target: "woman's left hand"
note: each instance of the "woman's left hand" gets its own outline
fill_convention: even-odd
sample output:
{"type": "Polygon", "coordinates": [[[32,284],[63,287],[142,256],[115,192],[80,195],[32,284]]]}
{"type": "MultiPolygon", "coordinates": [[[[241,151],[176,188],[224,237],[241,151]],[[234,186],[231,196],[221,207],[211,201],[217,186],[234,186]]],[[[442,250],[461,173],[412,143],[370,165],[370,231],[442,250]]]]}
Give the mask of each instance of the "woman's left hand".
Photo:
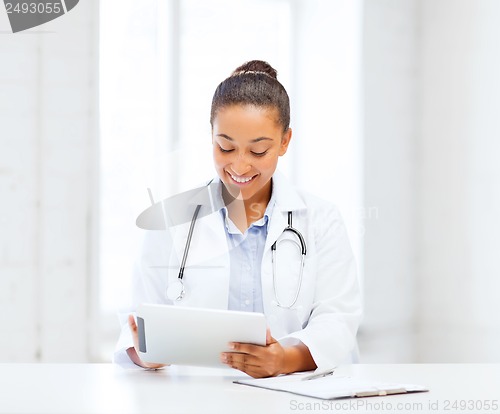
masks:
{"type": "Polygon", "coordinates": [[[264,346],[242,343],[230,343],[231,352],[227,352],[221,353],[221,362],[231,367],[242,371],[255,378],[260,378],[274,376],[284,373],[285,359],[285,350],[279,342],[271,336],[269,329],[266,334],[266,345],[264,346]]]}

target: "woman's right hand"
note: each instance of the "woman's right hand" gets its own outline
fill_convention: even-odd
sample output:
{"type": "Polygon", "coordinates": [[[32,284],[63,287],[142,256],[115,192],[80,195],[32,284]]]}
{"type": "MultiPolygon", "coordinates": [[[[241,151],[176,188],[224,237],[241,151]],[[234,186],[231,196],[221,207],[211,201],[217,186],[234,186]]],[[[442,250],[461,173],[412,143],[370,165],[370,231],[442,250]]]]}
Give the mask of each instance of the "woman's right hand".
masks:
{"type": "Polygon", "coordinates": [[[144,368],[153,369],[158,369],[167,365],[165,364],[158,364],[145,362],[141,360],[138,353],[139,347],[139,341],[137,323],[136,325],[135,319],[133,315],[129,315],[128,319],[128,323],[133,337],[134,347],[128,348],[127,353],[129,357],[135,364],[144,368]]]}

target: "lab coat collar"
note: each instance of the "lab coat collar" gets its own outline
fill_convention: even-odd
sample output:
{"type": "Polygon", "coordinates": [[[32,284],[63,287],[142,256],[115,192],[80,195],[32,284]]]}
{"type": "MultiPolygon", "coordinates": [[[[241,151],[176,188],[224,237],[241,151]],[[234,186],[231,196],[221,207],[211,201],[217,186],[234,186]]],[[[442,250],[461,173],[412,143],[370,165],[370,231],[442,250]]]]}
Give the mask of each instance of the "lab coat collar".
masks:
{"type": "Polygon", "coordinates": [[[306,209],[306,205],[296,189],[290,181],[280,172],[276,171],[272,178],[274,182],[273,191],[275,191],[276,201],[275,208],[282,212],[289,211],[293,211],[302,210],[306,209]]]}
{"type": "Polygon", "coordinates": [[[223,184],[218,176],[209,181],[202,187],[198,188],[198,190],[190,199],[188,203],[190,205],[196,206],[199,205],[206,207],[208,207],[208,211],[212,213],[218,211],[224,207],[224,203],[221,194],[222,186],[223,184]]]}
{"type": "MultiPolygon", "coordinates": [[[[138,217],[136,222],[138,227],[150,230],[164,230],[167,222],[174,226],[183,223],[188,223],[192,220],[193,209],[187,209],[182,206],[189,205],[195,206],[200,205],[204,206],[199,215],[199,218],[219,211],[225,206],[221,194],[221,187],[223,184],[218,176],[210,181],[205,185],[158,202],[148,208],[142,213],[138,217]]],[[[274,207],[274,213],[279,212],[302,210],[306,208],[305,204],[295,188],[283,174],[276,170],[272,178],[273,182],[273,197],[276,203],[274,207]]]]}
{"type": "MultiPolygon", "coordinates": [[[[276,171],[272,177],[273,183],[273,193],[272,198],[276,203],[274,207],[283,212],[288,211],[293,211],[306,209],[306,205],[293,185],[281,172],[276,171]]],[[[196,205],[203,205],[210,206],[212,212],[218,211],[224,207],[221,190],[222,182],[219,177],[216,177],[208,182],[206,187],[202,187],[191,199],[189,204],[196,205]]]]}
{"type": "Polygon", "coordinates": [[[140,214],[136,221],[137,226],[143,229],[150,230],[164,230],[168,227],[173,227],[191,222],[195,208],[199,204],[206,207],[199,212],[198,219],[222,208],[216,195],[220,190],[221,183],[212,180],[206,185],[195,188],[185,192],[180,193],[160,201],[149,207],[140,214]],[[194,208],[187,208],[193,205],[194,208]]]}
{"type": "MultiPolygon", "coordinates": [[[[306,205],[296,189],[288,179],[280,172],[276,171],[273,176],[273,192],[272,199],[275,199],[275,204],[272,209],[271,217],[268,223],[268,236],[266,239],[265,252],[270,252],[271,245],[276,241],[283,231],[284,228],[288,225],[287,212],[290,211],[294,212],[306,209],[306,205]]],[[[212,213],[223,208],[224,204],[221,193],[221,187],[223,184],[218,176],[210,181],[206,188],[210,190],[206,193],[210,194],[210,197],[197,195],[193,198],[192,203],[198,205],[198,204],[207,205],[209,200],[212,213]]]]}

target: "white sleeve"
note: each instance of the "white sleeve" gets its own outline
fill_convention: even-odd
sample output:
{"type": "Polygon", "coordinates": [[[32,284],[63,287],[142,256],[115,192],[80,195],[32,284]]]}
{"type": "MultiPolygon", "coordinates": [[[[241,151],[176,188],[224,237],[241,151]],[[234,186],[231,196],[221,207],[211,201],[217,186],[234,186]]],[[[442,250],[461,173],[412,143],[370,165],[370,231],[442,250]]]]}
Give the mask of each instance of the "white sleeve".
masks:
{"type": "Polygon", "coordinates": [[[124,367],[128,367],[135,366],[126,353],[127,349],[134,346],[132,336],[128,324],[128,314],[134,314],[138,306],[142,303],[172,304],[166,297],[167,277],[171,242],[168,231],[154,230],[150,230],[145,233],[139,256],[136,261],[134,267],[132,283],[131,302],[128,308],[118,313],[118,317],[121,328],[120,336],[116,344],[113,356],[113,362],[124,367]]]}
{"type": "Polygon", "coordinates": [[[131,361],[127,353],[127,349],[134,346],[132,337],[127,321],[128,313],[120,313],[119,315],[121,330],[119,338],[116,344],[112,359],[115,364],[119,365],[124,368],[131,368],[135,367],[140,368],[131,361]],[[125,322],[121,321],[125,318],[125,322]]]}
{"type": "Polygon", "coordinates": [[[292,333],[279,340],[284,344],[299,340],[308,347],[319,370],[332,368],[342,363],[352,362],[353,354],[357,353],[356,336],[362,313],[361,295],[355,262],[342,218],[336,209],[331,209],[328,214],[317,214],[315,218],[315,241],[318,267],[317,271],[314,301],[308,322],[304,329],[292,333]]]}

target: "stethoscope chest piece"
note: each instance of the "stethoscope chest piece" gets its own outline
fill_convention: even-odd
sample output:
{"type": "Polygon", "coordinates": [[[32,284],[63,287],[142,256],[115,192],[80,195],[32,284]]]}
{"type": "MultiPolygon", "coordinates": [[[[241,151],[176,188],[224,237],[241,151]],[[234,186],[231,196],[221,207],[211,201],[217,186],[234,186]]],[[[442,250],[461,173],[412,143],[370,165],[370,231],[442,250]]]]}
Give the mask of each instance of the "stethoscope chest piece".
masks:
{"type": "Polygon", "coordinates": [[[170,283],[167,289],[167,298],[173,301],[179,301],[183,299],[185,295],[185,289],[182,280],[179,279],[175,281],[171,283],[170,283]]]}

